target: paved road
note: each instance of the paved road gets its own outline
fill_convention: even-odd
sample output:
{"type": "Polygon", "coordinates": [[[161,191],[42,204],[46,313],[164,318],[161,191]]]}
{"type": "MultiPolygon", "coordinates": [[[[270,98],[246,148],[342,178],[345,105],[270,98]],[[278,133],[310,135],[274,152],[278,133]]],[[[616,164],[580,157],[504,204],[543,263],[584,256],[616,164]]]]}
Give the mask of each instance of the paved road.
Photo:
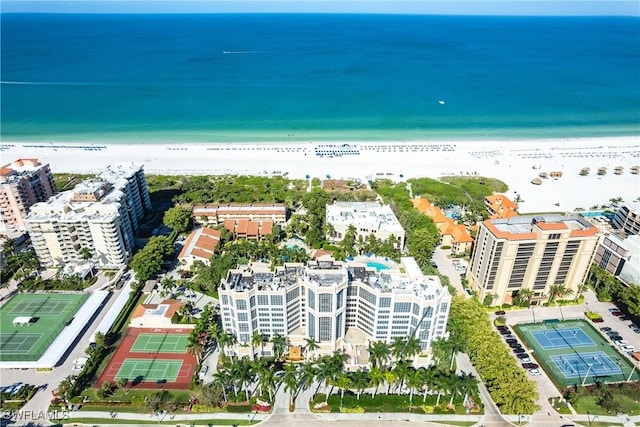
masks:
{"type": "MultiPolygon", "coordinates": [[[[464,291],[462,284],[460,275],[462,272],[455,269],[453,266],[452,258],[450,258],[450,251],[441,249],[438,245],[433,254],[433,259],[438,267],[438,271],[449,278],[452,285],[454,286],[458,293],[468,296],[464,291]]],[[[457,261],[463,265],[467,265],[467,262],[463,260],[457,261]]]]}

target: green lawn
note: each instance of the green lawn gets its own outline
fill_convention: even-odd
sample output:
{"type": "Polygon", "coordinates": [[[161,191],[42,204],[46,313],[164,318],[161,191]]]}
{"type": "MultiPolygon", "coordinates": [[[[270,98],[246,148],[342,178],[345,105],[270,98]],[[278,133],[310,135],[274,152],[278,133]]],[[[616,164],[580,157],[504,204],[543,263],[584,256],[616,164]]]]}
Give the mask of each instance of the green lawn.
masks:
{"type": "Polygon", "coordinates": [[[0,346],[2,350],[0,354],[0,361],[33,361],[38,360],[64,327],[72,318],[89,296],[85,294],[70,294],[31,293],[16,295],[5,305],[0,308],[0,346]],[[32,317],[31,322],[27,325],[14,325],[13,320],[18,317],[32,317]]]}
{"type": "MultiPolygon", "coordinates": [[[[581,397],[577,402],[571,404],[578,414],[586,414],[588,413],[594,415],[613,415],[607,412],[607,410],[598,405],[598,398],[594,396],[581,397]]],[[[620,412],[625,413],[631,416],[640,414],[640,410],[638,404],[631,398],[627,396],[619,394],[615,394],[614,398],[620,406],[620,412]]]]}

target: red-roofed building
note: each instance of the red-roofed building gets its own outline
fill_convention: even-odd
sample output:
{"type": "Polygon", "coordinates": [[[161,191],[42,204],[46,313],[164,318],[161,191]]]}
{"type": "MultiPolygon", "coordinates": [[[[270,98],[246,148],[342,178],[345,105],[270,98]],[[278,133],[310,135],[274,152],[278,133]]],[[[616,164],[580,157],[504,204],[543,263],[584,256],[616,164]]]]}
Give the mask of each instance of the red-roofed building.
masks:
{"type": "Polygon", "coordinates": [[[433,205],[426,199],[419,197],[412,200],[414,207],[420,212],[431,218],[438,229],[441,236],[441,246],[447,246],[451,247],[451,253],[455,255],[463,255],[465,251],[470,250],[473,240],[467,231],[465,226],[457,223],[456,221],[446,216],[439,207],[433,205]]]}
{"type": "Polygon", "coordinates": [[[288,211],[285,205],[281,203],[257,203],[251,204],[231,203],[225,204],[199,205],[193,208],[192,214],[195,222],[201,224],[211,224],[218,225],[223,223],[227,220],[273,221],[271,223],[282,225],[286,224],[288,211]]]}
{"type": "Polygon", "coordinates": [[[509,218],[518,215],[517,210],[517,205],[507,197],[501,194],[494,195],[490,195],[485,197],[484,202],[486,208],[489,213],[489,219],[509,218]]]}
{"type": "Polygon", "coordinates": [[[273,222],[268,220],[262,220],[264,221],[240,219],[238,220],[228,219],[224,221],[224,227],[231,232],[232,232],[235,238],[242,238],[250,240],[261,240],[266,236],[271,234],[273,230],[273,222]]]}
{"type": "Polygon", "coordinates": [[[197,260],[208,263],[214,252],[220,242],[221,233],[217,230],[206,228],[199,228],[192,231],[185,242],[183,247],[178,257],[180,261],[184,260],[187,266],[197,260]]]}

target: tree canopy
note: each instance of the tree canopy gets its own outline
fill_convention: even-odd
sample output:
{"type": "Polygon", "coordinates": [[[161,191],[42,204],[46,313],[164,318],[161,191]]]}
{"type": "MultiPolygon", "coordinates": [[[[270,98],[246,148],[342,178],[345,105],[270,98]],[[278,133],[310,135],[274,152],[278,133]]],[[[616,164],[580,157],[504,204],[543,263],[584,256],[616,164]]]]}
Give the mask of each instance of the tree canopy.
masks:
{"type": "Polygon", "coordinates": [[[191,221],[191,208],[178,205],[176,205],[166,211],[163,218],[163,223],[167,226],[179,233],[185,231],[189,228],[191,221]]]}

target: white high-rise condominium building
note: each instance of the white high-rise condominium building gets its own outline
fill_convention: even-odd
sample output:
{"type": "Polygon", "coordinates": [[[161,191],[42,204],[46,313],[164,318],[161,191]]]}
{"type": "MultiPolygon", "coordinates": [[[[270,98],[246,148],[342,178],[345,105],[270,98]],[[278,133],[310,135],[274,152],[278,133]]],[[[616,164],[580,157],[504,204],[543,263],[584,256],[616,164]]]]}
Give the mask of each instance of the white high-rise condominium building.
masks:
{"type": "Polygon", "coordinates": [[[354,226],[357,239],[361,236],[365,239],[372,234],[379,240],[385,241],[393,235],[395,242],[395,247],[400,250],[404,247],[405,235],[405,231],[391,209],[388,205],[381,205],[376,202],[336,202],[326,207],[326,223],[332,227],[332,231],[328,234],[328,239],[333,242],[338,242],[342,240],[350,226],[354,226]]]}
{"type": "MultiPolygon", "coordinates": [[[[339,262],[329,258],[311,261],[306,264],[290,263],[271,271],[268,264],[252,264],[230,271],[219,288],[223,329],[238,339],[233,351],[242,356],[264,351],[251,345],[251,336],[256,332],[266,337],[279,335],[287,337],[290,345],[304,347],[306,338],[313,338],[319,345],[318,354],[328,354],[338,349],[353,350],[354,363],[363,363],[361,356],[370,342],[381,341],[389,343],[396,337],[417,336],[425,356],[429,351],[432,341],[439,336],[444,338],[451,300],[448,289],[441,284],[437,276],[424,276],[413,258],[406,257],[397,268],[379,270],[357,262],[339,262]],[[355,350],[359,342],[360,348],[355,350]]],[[[268,355],[272,352],[271,343],[263,346],[268,355]]],[[[427,364],[429,357],[418,358],[427,364]]]]}
{"type": "Polygon", "coordinates": [[[26,225],[40,263],[45,266],[63,265],[88,258],[101,266],[118,267],[124,263],[131,257],[134,246],[134,235],[145,212],[152,208],[142,165],[123,164],[105,169],[97,178],[84,181],[72,190],[60,193],[47,201],[33,205],[30,213],[25,220],[26,225]]]}
{"type": "Polygon", "coordinates": [[[532,291],[531,304],[538,304],[548,299],[551,286],[562,285],[570,289],[573,296],[578,291],[578,287],[586,278],[599,238],[599,230],[581,217],[565,217],[557,215],[545,215],[541,216],[517,216],[506,219],[492,219],[480,223],[477,237],[475,242],[467,275],[471,287],[477,291],[482,302],[488,297],[494,306],[512,302],[520,290],[525,289],[532,291]]]}

